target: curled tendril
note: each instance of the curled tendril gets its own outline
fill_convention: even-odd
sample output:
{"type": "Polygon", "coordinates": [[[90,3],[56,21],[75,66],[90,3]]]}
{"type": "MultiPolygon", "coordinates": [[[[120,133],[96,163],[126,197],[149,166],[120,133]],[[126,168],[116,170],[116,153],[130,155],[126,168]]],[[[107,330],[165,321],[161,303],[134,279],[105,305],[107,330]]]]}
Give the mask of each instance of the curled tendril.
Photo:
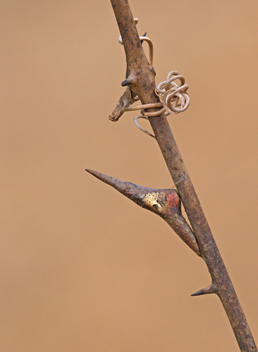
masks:
{"type": "MultiPolygon", "coordinates": [[[[153,65],[153,44],[150,38],[146,37],[146,35],[142,35],[144,36],[140,36],[139,38],[142,42],[145,41],[148,43],[149,49],[149,59],[150,65],[153,65]]],[[[124,45],[123,44],[123,41],[121,35],[120,35],[118,40],[120,44],[124,45]]],[[[135,25],[137,25],[137,24],[139,20],[136,18],[134,18],[135,25]]]]}
{"type": "Polygon", "coordinates": [[[189,86],[185,84],[185,80],[183,76],[177,73],[177,71],[171,71],[167,76],[166,81],[159,83],[155,89],[156,94],[158,95],[163,106],[166,111],[165,114],[167,115],[172,114],[176,114],[185,111],[188,107],[190,102],[190,98],[186,92],[189,86]],[[180,86],[175,81],[180,80],[180,86]]]}
{"type": "MultiPolygon", "coordinates": [[[[184,111],[188,108],[190,101],[187,91],[189,87],[185,82],[185,78],[176,71],[170,71],[167,76],[166,80],[158,84],[155,89],[156,95],[159,97],[160,103],[155,103],[145,104],[137,106],[132,107],[127,104],[121,104],[116,108],[120,111],[117,113],[115,109],[116,114],[111,115],[110,119],[113,121],[117,121],[122,114],[126,111],[141,110],[141,115],[135,117],[134,122],[137,127],[138,128],[145,133],[155,138],[155,136],[150,133],[140,126],[137,121],[138,118],[142,118],[147,119],[150,117],[155,117],[160,115],[164,113],[166,116],[170,114],[177,114],[184,111]],[[152,109],[154,108],[159,108],[159,110],[149,112],[148,109],[152,109]]],[[[150,64],[153,65],[153,44],[150,38],[145,36],[139,37],[141,41],[147,41],[149,48],[150,64]]],[[[119,43],[123,45],[122,37],[120,35],[119,39],[119,43]]],[[[138,23],[138,19],[134,18],[135,25],[138,23]]]]}
{"type": "MultiPolygon", "coordinates": [[[[136,119],[143,118],[148,119],[148,117],[155,117],[161,115],[163,112],[166,116],[170,114],[177,114],[184,111],[189,107],[190,99],[186,91],[189,87],[185,84],[185,80],[183,76],[177,73],[177,71],[171,71],[168,75],[166,81],[160,83],[156,86],[155,91],[158,96],[160,100],[160,103],[156,103],[154,107],[160,107],[160,109],[156,111],[152,112],[148,112],[147,109],[153,108],[155,104],[145,104],[137,107],[140,109],[141,109],[141,115],[136,117],[134,120],[135,126],[145,133],[152,137],[156,137],[150,133],[140,126],[136,119]],[[174,81],[180,81],[179,85],[174,81]]],[[[136,110],[137,106],[132,108],[132,110],[136,110]]]]}

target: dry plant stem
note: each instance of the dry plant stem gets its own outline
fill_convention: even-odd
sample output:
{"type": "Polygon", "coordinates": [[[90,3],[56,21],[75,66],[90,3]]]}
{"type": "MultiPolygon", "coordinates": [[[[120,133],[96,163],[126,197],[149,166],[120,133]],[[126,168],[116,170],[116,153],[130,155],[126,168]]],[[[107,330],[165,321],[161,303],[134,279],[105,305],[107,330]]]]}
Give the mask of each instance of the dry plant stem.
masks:
{"type": "MultiPolygon", "coordinates": [[[[216,293],[220,299],[226,312],[239,345],[241,351],[249,352],[253,352],[257,351],[251,332],[229,276],[214,239],[187,171],[166,118],[164,114],[157,117],[150,117],[149,120],[162,153],[174,182],[177,186],[177,188],[195,235],[202,257],[205,261],[209,270],[212,281],[212,285],[196,293],[199,294],[216,293]]],[[[139,96],[142,104],[154,103],[159,101],[154,91],[155,85],[155,72],[148,62],[143,50],[130,8],[127,0],[111,0],[111,2],[123,41],[127,64],[126,80],[122,85],[129,85],[132,91],[139,96]]]]}

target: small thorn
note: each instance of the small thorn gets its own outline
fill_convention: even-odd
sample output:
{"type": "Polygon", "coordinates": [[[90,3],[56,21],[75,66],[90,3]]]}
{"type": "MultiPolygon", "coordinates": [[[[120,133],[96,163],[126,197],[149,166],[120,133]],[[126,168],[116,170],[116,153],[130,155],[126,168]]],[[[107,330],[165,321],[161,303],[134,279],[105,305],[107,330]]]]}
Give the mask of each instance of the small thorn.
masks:
{"type": "Polygon", "coordinates": [[[121,86],[125,87],[123,86],[129,86],[131,84],[131,80],[127,79],[125,80],[121,83],[121,86]]]}
{"type": "MultiPolygon", "coordinates": [[[[142,36],[142,37],[146,37],[147,33],[147,30],[142,36]]],[[[141,40],[141,43],[143,43],[143,40],[141,40]]]]}
{"type": "Polygon", "coordinates": [[[190,295],[193,296],[197,296],[201,295],[208,294],[216,293],[216,285],[213,283],[208,286],[190,295]]]}
{"type": "Polygon", "coordinates": [[[120,84],[123,86],[128,86],[134,83],[135,83],[136,79],[135,80],[135,75],[131,73],[126,79],[127,80],[125,80],[120,84]]]}

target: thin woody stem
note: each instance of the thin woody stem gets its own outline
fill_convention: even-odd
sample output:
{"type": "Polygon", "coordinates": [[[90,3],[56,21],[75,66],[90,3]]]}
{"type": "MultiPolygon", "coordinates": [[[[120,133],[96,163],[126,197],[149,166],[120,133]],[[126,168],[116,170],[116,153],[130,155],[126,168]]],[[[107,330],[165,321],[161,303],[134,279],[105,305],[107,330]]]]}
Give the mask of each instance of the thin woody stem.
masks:
{"type": "MultiPolygon", "coordinates": [[[[192,227],[198,244],[200,249],[201,256],[205,260],[211,276],[213,291],[204,289],[201,294],[216,293],[220,299],[226,312],[239,345],[241,351],[246,352],[258,352],[250,330],[231,281],[218,249],[199,201],[189,176],[165,115],[165,114],[155,117],[148,117],[154,133],[170,173],[174,181],[192,227]]],[[[159,100],[154,91],[155,85],[155,72],[145,56],[133,18],[129,5],[127,0],[111,0],[111,2],[123,41],[127,62],[126,83],[135,94],[139,96],[142,104],[157,103],[159,100]]]]}

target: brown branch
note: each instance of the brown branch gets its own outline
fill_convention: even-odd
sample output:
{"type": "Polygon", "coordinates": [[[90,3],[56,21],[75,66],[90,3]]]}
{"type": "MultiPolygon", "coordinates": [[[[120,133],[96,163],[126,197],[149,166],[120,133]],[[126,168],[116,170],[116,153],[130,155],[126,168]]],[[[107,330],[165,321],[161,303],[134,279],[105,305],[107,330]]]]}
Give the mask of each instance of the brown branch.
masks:
{"type": "MultiPolygon", "coordinates": [[[[194,296],[212,293],[216,293],[220,299],[226,312],[239,345],[241,351],[250,352],[258,352],[250,330],[227,271],[220,254],[189,176],[166,118],[164,114],[154,117],[149,117],[149,120],[162,153],[170,173],[176,185],[195,235],[200,251],[202,257],[206,263],[210,273],[212,281],[211,285],[193,294],[194,296]]],[[[111,0],[111,2],[122,38],[126,56],[127,66],[126,79],[122,85],[129,86],[134,95],[140,98],[142,104],[155,103],[160,102],[154,91],[155,85],[155,72],[153,68],[149,63],[144,53],[129,5],[127,0],[111,0]]]]}

